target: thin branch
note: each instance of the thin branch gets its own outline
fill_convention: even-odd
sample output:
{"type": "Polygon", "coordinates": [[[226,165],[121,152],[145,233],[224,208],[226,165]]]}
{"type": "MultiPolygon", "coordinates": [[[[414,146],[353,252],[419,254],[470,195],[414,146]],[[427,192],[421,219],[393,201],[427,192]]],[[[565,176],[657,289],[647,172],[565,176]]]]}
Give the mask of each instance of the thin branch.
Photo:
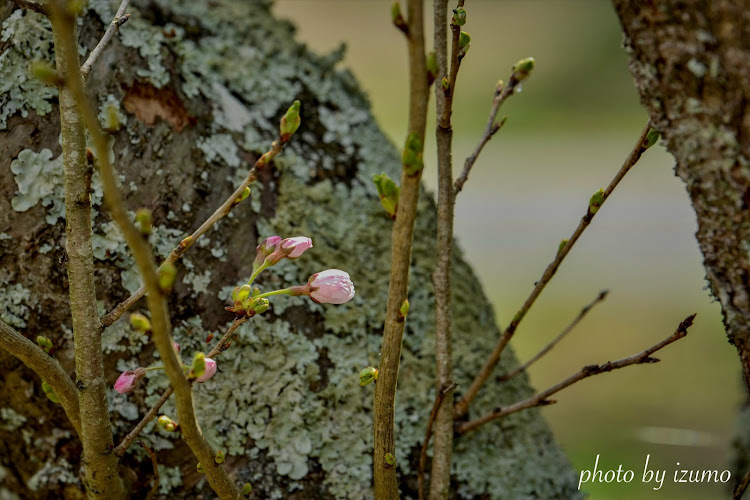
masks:
{"type": "Polygon", "coordinates": [[[604,290],[598,295],[596,299],[584,307],[573,321],[553,340],[542,349],[533,357],[523,365],[508,373],[503,375],[499,379],[500,382],[504,382],[525,371],[533,364],[549,352],[553,348],[578,325],[591,309],[606,298],[608,291],[604,290]]]}
{"type": "MultiPolygon", "coordinates": [[[[132,443],[148,424],[158,415],[159,411],[164,404],[173,393],[173,389],[171,385],[162,395],[159,399],[132,430],[128,434],[114,450],[115,456],[122,457],[132,443]]],[[[247,316],[235,319],[226,332],[216,345],[205,357],[213,359],[227,349],[225,346],[231,336],[234,334],[238,327],[248,320],[247,316]]]]}
{"type": "Polygon", "coordinates": [[[149,456],[151,461],[154,474],[154,482],[149,492],[146,497],[146,500],[150,500],[157,494],[159,486],[160,481],[157,458],[154,450],[144,442],[139,440],[137,443],[144,449],[149,456]]]}
{"type": "MultiPolygon", "coordinates": [[[[182,240],[171,252],[165,261],[160,265],[159,270],[167,263],[174,263],[204,234],[218,221],[229,214],[246,188],[256,180],[259,173],[271,160],[281,152],[285,144],[279,137],[272,145],[270,149],[257,160],[245,179],[216,211],[191,234],[182,240]]],[[[110,326],[142,297],[146,294],[145,284],[101,319],[103,328],[110,326]]]]}
{"type": "Polygon", "coordinates": [[[48,13],[48,6],[46,2],[39,1],[33,0],[11,0],[21,8],[30,10],[38,12],[47,15],[48,13]]]}
{"type": "Polygon", "coordinates": [[[97,45],[91,52],[85,62],[81,67],[81,73],[85,81],[93,66],[97,59],[123,24],[130,18],[130,14],[125,14],[125,10],[127,9],[130,0],[123,0],[116,13],[113,19],[102,38],[97,45]]]}
{"type": "MultiPolygon", "coordinates": [[[[590,224],[597,212],[593,213],[589,210],[581,220],[578,226],[567,242],[558,252],[552,263],[548,266],[521,308],[517,312],[504,332],[481,370],[477,375],[467,391],[456,406],[456,418],[460,418],[467,413],[470,404],[475,398],[480,389],[492,373],[499,360],[503,351],[515,333],[520,323],[535,301],[552,278],[561,264],[583,232],[590,224]]],[[[601,204],[603,205],[616,187],[628,172],[638,161],[645,150],[644,146],[650,126],[646,124],[633,149],[618,172],[608,186],[604,192],[601,204]]]]}
{"type": "Polygon", "coordinates": [[[407,40],[409,59],[410,103],[407,146],[418,161],[402,169],[398,209],[392,232],[392,247],[388,297],[382,346],[379,378],[374,393],[374,483],[375,497],[379,499],[398,499],[397,468],[386,462],[386,454],[396,455],[394,425],[395,399],[405,321],[399,312],[407,297],[411,260],[412,242],[422,169],[420,164],[425,135],[427,105],[429,98],[428,80],[426,67],[423,22],[423,0],[408,0],[408,22],[409,36],[407,40]]]}
{"type": "Polygon", "coordinates": [[[457,387],[457,383],[453,383],[449,386],[444,388],[437,394],[428,420],[423,443],[420,454],[418,472],[418,489],[419,499],[421,500],[425,499],[424,476],[427,459],[427,452],[432,431],[432,427],[438,412],[445,399],[445,396],[453,391],[457,387]]]}
{"type": "MultiPolygon", "coordinates": [[[[166,299],[159,285],[157,269],[150,246],[128,215],[117,185],[115,170],[109,161],[107,141],[98,121],[96,110],[88,100],[80,71],[66,73],[66,87],[71,92],[77,108],[88,128],[97,158],[106,202],[112,217],[119,227],[132,252],[148,293],[148,305],[151,316],[152,338],[164,363],[164,369],[175,391],[177,411],[184,438],[199,462],[203,464],[208,482],[221,499],[239,499],[241,494],[237,486],[229,477],[224,467],[213,462],[215,453],[203,435],[195,415],[191,384],[185,376],[182,364],[173,347],[170,319],[168,314],[166,299]]],[[[73,30],[62,34],[59,41],[66,51],[77,50],[73,30]]],[[[74,20],[58,8],[57,17],[74,24],[74,20]]]]}
{"type": "Polygon", "coordinates": [[[744,477],[739,481],[734,490],[733,495],[733,500],[741,500],[744,494],[747,490],[750,485],[750,470],[748,470],[744,477]]]}
{"type": "Polygon", "coordinates": [[[552,395],[579,381],[592,376],[633,365],[659,362],[659,359],[650,356],[670,344],[685,337],[687,333],[687,329],[691,326],[696,314],[692,314],[682,321],[674,333],[669,337],[655,345],[639,353],[620,360],[599,365],[591,365],[585,366],[578,372],[548,389],[528,399],[504,408],[499,407],[485,416],[457,425],[457,432],[463,434],[472,431],[484,424],[491,421],[525,409],[552,404],[557,401],[547,399],[552,395]]]}
{"type": "Polygon", "coordinates": [[[22,362],[49,384],[60,399],[60,403],[77,434],[81,437],[81,425],[79,404],[75,386],[72,380],[62,368],[56,359],[48,355],[34,343],[4,322],[0,320],[0,346],[22,362]]]}

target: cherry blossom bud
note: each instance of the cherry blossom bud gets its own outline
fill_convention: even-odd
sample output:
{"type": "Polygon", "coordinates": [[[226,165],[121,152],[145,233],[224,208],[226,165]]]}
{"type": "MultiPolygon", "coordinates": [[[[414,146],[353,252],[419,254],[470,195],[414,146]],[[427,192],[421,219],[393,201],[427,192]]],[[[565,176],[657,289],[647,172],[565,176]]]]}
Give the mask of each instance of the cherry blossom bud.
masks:
{"type": "Polygon", "coordinates": [[[452,17],[452,23],[457,26],[462,26],[466,23],[466,19],[467,15],[466,10],[462,7],[458,7],[453,10],[454,15],[452,17]]]}
{"type": "Polygon", "coordinates": [[[209,358],[204,358],[205,366],[204,370],[203,375],[196,378],[196,382],[202,383],[208,380],[214,376],[217,370],[217,364],[213,359],[209,358]]]}
{"type": "Polygon", "coordinates": [[[224,463],[225,459],[225,455],[223,451],[220,450],[216,452],[215,457],[215,461],[217,464],[221,464],[224,463]]]}
{"type": "Polygon", "coordinates": [[[151,329],[151,325],[150,321],[147,317],[142,314],[138,313],[131,313],[130,318],[131,324],[135,330],[144,333],[148,333],[151,329]]]}
{"type": "Polygon", "coordinates": [[[173,432],[177,429],[177,425],[172,419],[165,415],[161,415],[157,421],[159,425],[163,429],[168,432],[173,432]]]}
{"type": "Polygon", "coordinates": [[[179,354],[181,350],[181,346],[176,342],[173,342],[173,348],[177,354],[179,354]]]}
{"type": "Polygon", "coordinates": [[[592,215],[596,214],[604,201],[604,191],[605,190],[601,189],[594,193],[590,199],[588,212],[592,215]]]}
{"type": "Polygon", "coordinates": [[[301,119],[299,115],[300,107],[300,100],[295,100],[293,104],[288,109],[286,113],[282,118],[280,124],[280,139],[282,143],[287,142],[291,136],[295,133],[301,123],[301,119]]]}
{"type": "Polygon", "coordinates": [[[246,284],[239,288],[236,299],[237,301],[242,302],[249,298],[251,296],[252,292],[252,288],[251,286],[246,284]]]}
{"type": "Polygon", "coordinates": [[[130,392],[135,388],[139,380],[143,378],[146,372],[145,369],[139,367],[135,370],[128,370],[120,374],[120,375],[114,385],[114,388],[118,393],[123,394],[130,392]]]}
{"type": "Polygon", "coordinates": [[[283,240],[278,236],[272,236],[265,239],[261,244],[256,247],[256,257],[253,263],[253,269],[256,269],[262,265],[268,256],[272,254],[283,240]]]}
{"type": "Polygon", "coordinates": [[[206,371],[206,358],[204,352],[197,352],[194,356],[193,360],[189,374],[189,378],[197,379],[204,375],[206,371]]]}
{"type": "Polygon", "coordinates": [[[287,238],[281,242],[281,248],[285,251],[287,259],[294,260],[300,257],[305,251],[313,246],[311,238],[299,236],[300,237],[287,238]]]}
{"type": "Polygon", "coordinates": [[[351,300],[355,294],[354,286],[348,273],[337,269],[329,269],[312,275],[308,283],[310,290],[309,296],[315,303],[321,303],[342,304],[351,300]]]}
{"type": "Polygon", "coordinates": [[[377,380],[379,372],[376,368],[368,366],[361,371],[359,375],[359,382],[360,386],[365,386],[377,380]]]}

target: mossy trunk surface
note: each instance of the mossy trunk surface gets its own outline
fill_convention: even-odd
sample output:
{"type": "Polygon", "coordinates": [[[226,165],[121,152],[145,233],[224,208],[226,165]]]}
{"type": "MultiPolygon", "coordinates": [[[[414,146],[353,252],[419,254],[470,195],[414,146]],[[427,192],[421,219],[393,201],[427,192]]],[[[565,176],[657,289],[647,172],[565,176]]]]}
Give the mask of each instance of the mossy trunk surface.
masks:
{"type": "Polygon", "coordinates": [[[613,0],[625,34],[625,47],[631,55],[630,67],[643,103],[651,117],[654,128],[661,132],[665,144],[676,160],[675,173],[684,181],[697,217],[698,229],[696,236],[703,254],[706,274],[713,295],[721,302],[724,324],[729,342],[737,348],[746,389],[746,406],[739,420],[737,444],[736,473],[741,477],[750,467],[750,346],[750,105],[750,13],[747,0],[708,0],[688,2],[677,0],[653,0],[649,2],[613,0]]]}
{"type": "MultiPolygon", "coordinates": [[[[357,375],[362,366],[378,364],[387,289],[391,222],[380,206],[370,177],[383,171],[397,177],[400,156],[375,124],[366,98],[350,73],[334,68],[343,54],[314,55],[294,40],[293,26],[270,15],[270,2],[205,2],[154,0],[131,3],[131,18],[93,68],[88,80],[91,93],[98,96],[103,124],[112,130],[112,153],[129,210],[152,208],[156,227],[150,241],[162,259],[182,237],[201,223],[231,192],[276,135],[279,117],[295,98],[302,101],[302,126],[290,144],[254,186],[252,195],[191,248],[179,264],[177,285],[170,302],[174,332],[185,359],[206,348],[206,336],[224,331],[233,318],[224,308],[233,287],[248,278],[259,237],[311,235],[315,246],[300,260],[282,263],[259,278],[264,291],[305,282],[310,274],[332,267],[348,270],[357,288],[355,300],[344,306],[317,305],[302,297],[277,297],[270,311],[242,326],[230,349],[218,359],[219,374],[194,390],[197,409],[206,438],[227,453],[227,466],[240,483],[251,482],[258,498],[371,498],[372,387],[359,388],[357,375]]],[[[29,61],[54,58],[49,23],[38,13],[19,10],[7,1],[0,6],[0,316],[28,337],[49,336],[64,368],[73,374],[74,356],[66,274],[62,167],[56,92],[25,76],[29,61]]],[[[4,351],[0,351],[0,498],[81,498],[80,443],[60,408],[46,399],[39,379],[4,351]]],[[[517,414],[456,440],[452,488],[457,498],[570,498],[576,496],[576,476],[539,413],[535,410],[517,414]]],[[[423,192],[415,234],[410,301],[396,411],[397,457],[403,496],[416,496],[416,457],[434,396],[434,305],[430,275],[435,267],[435,208],[431,196],[423,192]]],[[[120,371],[158,363],[148,338],[132,331],[124,317],[104,331],[106,382],[116,444],[168,386],[163,372],[151,372],[131,394],[119,395],[111,388],[120,371]]],[[[456,251],[454,266],[454,330],[455,382],[466,388],[499,336],[493,312],[473,272],[456,251]]],[[[110,309],[140,285],[131,256],[102,204],[101,184],[95,173],[92,193],[97,294],[101,313],[110,309]]],[[[213,498],[186,445],[151,423],[141,436],[157,450],[163,498],[213,498]]],[[[150,459],[135,445],[122,459],[122,472],[133,498],[144,498],[153,478],[150,459]]],[[[502,385],[488,384],[474,404],[474,416],[533,393],[524,376],[502,385]]],[[[90,51],[108,25],[119,2],[93,0],[80,28],[82,47],[90,51]]],[[[517,365],[508,351],[498,373],[517,365]]],[[[171,400],[162,412],[176,417],[171,400]]],[[[133,310],[145,313],[143,300],[133,310]]]]}

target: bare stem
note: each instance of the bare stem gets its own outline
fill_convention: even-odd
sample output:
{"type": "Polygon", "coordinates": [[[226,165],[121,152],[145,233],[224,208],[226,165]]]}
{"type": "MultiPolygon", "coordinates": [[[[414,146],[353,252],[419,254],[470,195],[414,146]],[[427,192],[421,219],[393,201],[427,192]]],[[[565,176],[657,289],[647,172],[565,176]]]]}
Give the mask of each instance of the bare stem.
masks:
{"type": "Polygon", "coordinates": [[[545,355],[552,349],[578,325],[591,309],[606,298],[609,291],[605,290],[600,292],[596,299],[584,307],[575,318],[559,335],[543,348],[539,352],[523,365],[508,373],[503,375],[499,379],[500,382],[504,382],[525,371],[533,364],[545,355]]]}
{"type": "Polygon", "coordinates": [[[454,383],[437,393],[427,424],[423,443],[420,454],[418,472],[418,489],[419,499],[422,500],[425,498],[424,475],[426,467],[427,457],[427,452],[434,422],[438,412],[442,404],[445,400],[446,395],[453,391],[458,385],[454,383]]]}
{"type": "MultiPolygon", "coordinates": [[[[167,263],[174,263],[204,234],[218,221],[229,213],[237,205],[237,201],[247,187],[255,181],[260,171],[276,156],[281,152],[285,143],[280,138],[273,142],[271,148],[257,160],[245,179],[216,211],[191,234],[182,240],[171,252],[165,261],[161,264],[160,269],[167,263]]],[[[142,297],[146,294],[145,284],[101,319],[104,329],[113,323],[142,297]]]]}
{"type": "Polygon", "coordinates": [[[81,425],[79,404],[74,383],[68,375],[54,358],[48,355],[34,343],[1,320],[0,323],[0,346],[22,362],[50,385],[59,398],[62,406],[68,418],[79,436],[81,436],[81,425]]]}
{"type": "MultiPolygon", "coordinates": [[[[107,401],[95,285],[92,243],[91,204],[88,181],[91,167],[86,160],[86,146],[84,121],[77,107],[76,92],[66,85],[59,88],[59,103],[65,187],[67,268],[69,283],[69,293],[75,344],[75,360],[81,427],[86,488],[92,498],[124,498],[125,491],[117,470],[117,459],[112,454],[113,440],[107,401]]],[[[57,0],[51,0],[50,7],[57,71],[60,77],[70,82],[78,81],[83,89],[79,67],[76,21],[57,0]]]]}
{"type": "MultiPolygon", "coordinates": [[[[151,421],[158,415],[159,411],[163,405],[173,393],[173,389],[171,385],[162,395],[159,399],[139,422],[121,442],[115,449],[114,454],[118,457],[122,457],[132,443],[147,425],[151,421]]],[[[249,319],[246,317],[235,319],[224,335],[217,344],[205,357],[213,359],[227,349],[225,346],[228,340],[235,332],[239,326],[249,319]]]]}
{"type": "MultiPolygon", "coordinates": [[[[398,313],[408,294],[409,273],[411,261],[412,240],[420,185],[421,169],[411,176],[406,168],[402,168],[399,206],[392,230],[392,249],[389,291],[381,352],[380,375],[375,389],[374,404],[374,487],[376,500],[390,500],[399,498],[396,467],[386,463],[385,456],[389,453],[395,456],[395,437],[394,422],[395,400],[405,320],[398,313]]],[[[427,105],[429,97],[427,78],[423,24],[423,0],[408,0],[408,27],[409,35],[407,39],[409,58],[410,92],[410,105],[408,133],[418,136],[420,144],[424,144],[427,105]]]]}
{"type": "MultiPolygon", "coordinates": [[[[476,376],[466,393],[456,406],[455,417],[459,418],[466,414],[470,404],[475,398],[480,389],[492,373],[499,360],[503,351],[515,333],[520,323],[535,301],[552,278],[563,261],[581,235],[590,224],[596,214],[588,210],[586,214],[581,220],[578,226],[567,242],[558,252],[552,263],[548,266],[530,294],[502,335],[480,372],[476,376]]],[[[645,150],[644,145],[650,126],[647,124],[637,140],[633,149],[626,159],[623,165],[605,190],[603,196],[602,204],[606,201],[622,179],[637,162],[645,150]]]]}
{"type": "Polygon", "coordinates": [[[686,336],[687,330],[692,324],[695,314],[693,314],[680,323],[676,331],[669,337],[657,344],[639,353],[620,360],[599,365],[591,365],[585,366],[579,371],[561,382],[542,392],[528,399],[504,408],[500,407],[485,415],[474,420],[459,424],[456,429],[458,433],[464,434],[473,430],[488,422],[525,409],[552,404],[557,401],[547,399],[552,395],[579,381],[592,376],[633,365],[659,362],[659,359],[650,356],[670,344],[686,336]]]}
{"type": "Polygon", "coordinates": [[[152,487],[146,497],[146,500],[150,500],[152,498],[157,494],[159,486],[160,479],[159,475],[157,458],[154,450],[149,446],[142,441],[138,441],[138,443],[146,452],[149,455],[154,473],[154,481],[152,487]]]}
{"type": "Polygon", "coordinates": [[[743,477],[737,484],[733,492],[732,500],[741,500],[744,494],[747,490],[750,485],[750,471],[749,469],[743,477]]]}
{"type": "Polygon", "coordinates": [[[119,29],[129,19],[130,15],[125,13],[130,0],[122,0],[121,4],[118,9],[113,19],[102,38],[97,45],[91,52],[85,62],[81,67],[81,73],[84,79],[85,80],[89,74],[94,63],[119,29]]]}

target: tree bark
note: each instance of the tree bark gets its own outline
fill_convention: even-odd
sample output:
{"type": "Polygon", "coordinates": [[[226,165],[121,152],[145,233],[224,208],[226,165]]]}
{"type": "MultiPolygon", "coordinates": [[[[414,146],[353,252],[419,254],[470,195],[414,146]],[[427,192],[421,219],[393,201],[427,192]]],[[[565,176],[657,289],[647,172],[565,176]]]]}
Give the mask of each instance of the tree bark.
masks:
{"type": "MultiPolygon", "coordinates": [[[[274,267],[257,280],[263,291],[306,282],[309,275],[329,267],[349,271],[358,291],[353,303],[341,306],[317,305],[302,297],[280,297],[266,313],[247,322],[218,361],[218,375],[195,388],[195,406],[207,441],[227,453],[226,465],[238,483],[250,482],[262,498],[370,498],[372,494],[372,386],[358,387],[357,372],[369,364],[376,367],[387,297],[391,221],[381,209],[370,178],[384,170],[394,178],[401,169],[398,153],[374,123],[368,104],[350,73],[334,68],[342,54],[315,55],[294,40],[292,25],[272,17],[268,1],[203,2],[144,0],[131,3],[131,17],[94,65],[86,83],[99,100],[102,121],[112,130],[112,152],[128,210],[152,208],[155,228],[151,241],[161,259],[226,199],[278,132],[278,120],[295,97],[302,101],[302,126],[271,167],[264,170],[248,199],[191,247],[178,264],[178,278],[169,302],[174,335],[185,361],[197,350],[207,351],[206,336],[223,332],[234,318],[223,309],[232,287],[249,276],[258,239],[275,234],[312,236],[315,246],[301,259],[274,267]]],[[[56,210],[63,197],[56,94],[20,80],[16,71],[36,59],[52,60],[52,32],[40,13],[18,10],[0,2],[0,17],[7,39],[0,47],[0,87],[11,89],[0,100],[0,315],[30,339],[42,333],[53,341],[61,367],[72,374],[74,363],[64,246],[64,225],[56,210]]],[[[45,399],[38,377],[0,349],[0,498],[80,498],[80,444],[62,409],[45,399]]],[[[539,414],[533,410],[456,440],[452,487],[455,496],[575,498],[577,478],[539,414]],[[514,470],[497,471],[499,457],[514,470]]],[[[409,319],[404,337],[395,419],[399,481],[402,497],[416,497],[416,461],[434,395],[434,301],[429,276],[435,266],[435,206],[422,191],[414,235],[409,319]]],[[[156,401],[168,383],[162,373],[152,371],[133,392],[120,396],[110,388],[121,371],[160,363],[148,338],[131,331],[125,316],[105,330],[102,338],[108,400],[116,445],[156,401]]],[[[455,381],[465,388],[499,335],[492,309],[472,271],[457,250],[454,254],[454,278],[455,381]]],[[[108,311],[138,287],[130,254],[102,204],[100,182],[95,174],[92,186],[96,296],[101,313],[108,311]]],[[[158,453],[161,498],[215,498],[183,441],[151,424],[141,435],[158,453]]],[[[150,458],[134,445],[121,461],[131,498],[144,498],[153,483],[150,458]]],[[[477,415],[532,394],[526,378],[486,390],[475,402],[477,415]]],[[[93,49],[115,13],[108,2],[95,2],[81,26],[81,45],[93,49]]],[[[504,372],[517,366],[512,356],[504,357],[504,372]]],[[[161,413],[177,417],[172,399],[161,413]]],[[[132,311],[145,312],[145,301],[139,301],[132,311]]]]}
{"type": "MultiPolygon", "coordinates": [[[[703,1],[655,0],[644,2],[612,0],[625,33],[625,48],[631,53],[630,68],[643,103],[651,118],[653,126],[662,134],[664,144],[676,159],[675,172],[685,183],[697,216],[698,228],[696,236],[703,254],[706,274],[712,293],[721,303],[724,324],[729,342],[737,348],[747,392],[747,404],[750,405],[750,106],[750,3],[740,0],[707,0],[703,1]]],[[[738,462],[738,473],[743,473],[749,466],[746,448],[738,462]]],[[[748,437],[738,438],[738,443],[747,443],[748,437]]],[[[747,426],[739,431],[750,436],[747,426]]]]}

